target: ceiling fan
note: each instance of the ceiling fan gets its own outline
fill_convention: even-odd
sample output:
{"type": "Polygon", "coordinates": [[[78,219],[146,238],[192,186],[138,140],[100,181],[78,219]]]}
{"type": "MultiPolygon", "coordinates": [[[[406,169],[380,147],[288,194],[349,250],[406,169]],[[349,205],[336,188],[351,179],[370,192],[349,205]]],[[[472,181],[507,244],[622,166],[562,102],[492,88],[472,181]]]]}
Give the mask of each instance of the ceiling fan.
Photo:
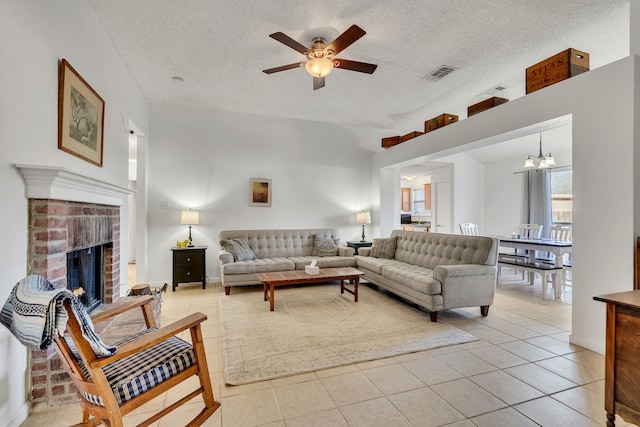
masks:
{"type": "Polygon", "coordinates": [[[269,74],[296,68],[304,66],[306,70],[313,78],[313,90],[319,89],[325,86],[325,76],[329,74],[334,68],[338,68],[348,70],[371,74],[375,71],[378,65],[361,62],[335,58],[336,55],[352,44],[366,34],[364,30],[356,25],[352,25],[332,42],[327,45],[325,39],[321,37],[317,37],[313,39],[311,47],[307,47],[298,42],[281,32],[276,32],[268,36],[305,55],[309,60],[305,62],[298,62],[274,68],[263,70],[264,73],[269,74]]]}

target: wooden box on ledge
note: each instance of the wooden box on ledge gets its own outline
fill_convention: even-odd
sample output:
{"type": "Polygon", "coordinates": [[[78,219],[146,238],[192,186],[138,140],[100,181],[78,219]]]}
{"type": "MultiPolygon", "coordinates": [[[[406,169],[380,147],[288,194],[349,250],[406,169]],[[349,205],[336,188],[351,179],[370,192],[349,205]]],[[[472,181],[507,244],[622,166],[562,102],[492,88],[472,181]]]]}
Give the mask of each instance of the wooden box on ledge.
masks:
{"type": "Polygon", "coordinates": [[[444,113],[440,115],[429,120],[425,121],[424,129],[424,133],[427,133],[450,124],[458,121],[458,116],[452,114],[444,113]]]}
{"type": "Polygon", "coordinates": [[[402,141],[400,141],[401,136],[391,136],[393,137],[382,138],[382,148],[386,148],[385,149],[398,144],[402,141]]]}
{"type": "Polygon", "coordinates": [[[482,101],[478,103],[472,105],[468,107],[468,112],[467,116],[470,117],[474,115],[487,110],[501,104],[508,102],[509,100],[505,98],[495,97],[490,98],[482,101]]]}
{"type": "Polygon", "coordinates": [[[561,52],[526,69],[526,94],[528,94],[590,70],[589,69],[589,53],[570,48],[561,52]]]}
{"type": "Polygon", "coordinates": [[[424,134],[424,132],[414,131],[409,133],[408,133],[400,137],[400,142],[404,142],[408,140],[412,139],[416,137],[424,134]]]}

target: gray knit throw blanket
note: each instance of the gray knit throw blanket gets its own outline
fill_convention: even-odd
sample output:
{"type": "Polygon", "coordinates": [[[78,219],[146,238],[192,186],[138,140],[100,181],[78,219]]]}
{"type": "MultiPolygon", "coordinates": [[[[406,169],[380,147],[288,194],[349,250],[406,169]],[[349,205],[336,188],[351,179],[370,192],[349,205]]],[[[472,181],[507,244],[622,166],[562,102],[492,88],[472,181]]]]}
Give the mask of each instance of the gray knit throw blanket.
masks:
{"type": "Polygon", "coordinates": [[[0,312],[0,322],[7,327],[22,344],[32,349],[45,350],[49,348],[56,336],[63,336],[69,316],[63,305],[64,301],[69,300],[74,314],[80,324],[84,337],[91,346],[97,357],[105,357],[116,353],[117,347],[106,345],[96,333],[92,322],[84,307],[71,291],[65,288],[57,289],[45,278],[39,275],[29,275],[18,283],[11,292],[0,312]]]}

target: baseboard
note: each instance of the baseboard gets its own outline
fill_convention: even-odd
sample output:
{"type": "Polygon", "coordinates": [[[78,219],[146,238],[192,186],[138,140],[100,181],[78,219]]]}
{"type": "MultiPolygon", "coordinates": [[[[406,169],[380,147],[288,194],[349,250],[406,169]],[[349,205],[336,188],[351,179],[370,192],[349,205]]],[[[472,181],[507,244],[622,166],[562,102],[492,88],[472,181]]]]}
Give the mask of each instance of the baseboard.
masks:
{"type": "Polygon", "coordinates": [[[25,402],[8,422],[4,427],[19,427],[27,418],[29,414],[29,406],[28,402],[25,402]]]}

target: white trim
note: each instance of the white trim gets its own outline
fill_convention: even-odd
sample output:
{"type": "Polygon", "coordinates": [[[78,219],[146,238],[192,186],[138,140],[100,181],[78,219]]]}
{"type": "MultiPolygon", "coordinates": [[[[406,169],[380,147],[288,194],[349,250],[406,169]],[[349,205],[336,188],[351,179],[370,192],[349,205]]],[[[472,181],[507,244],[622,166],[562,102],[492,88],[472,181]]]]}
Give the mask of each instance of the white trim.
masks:
{"type": "Polygon", "coordinates": [[[70,171],[63,167],[14,164],[14,167],[20,171],[25,181],[25,194],[26,198],[45,199],[52,199],[109,205],[122,206],[126,197],[135,191],[128,188],[119,186],[99,179],[88,177],[76,172],[70,171]]]}
{"type": "Polygon", "coordinates": [[[29,406],[28,402],[23,403],[14,415],[8,422],[6,425],[8,427],[18,427],[28,418],[29,412],[29,406]]]}

